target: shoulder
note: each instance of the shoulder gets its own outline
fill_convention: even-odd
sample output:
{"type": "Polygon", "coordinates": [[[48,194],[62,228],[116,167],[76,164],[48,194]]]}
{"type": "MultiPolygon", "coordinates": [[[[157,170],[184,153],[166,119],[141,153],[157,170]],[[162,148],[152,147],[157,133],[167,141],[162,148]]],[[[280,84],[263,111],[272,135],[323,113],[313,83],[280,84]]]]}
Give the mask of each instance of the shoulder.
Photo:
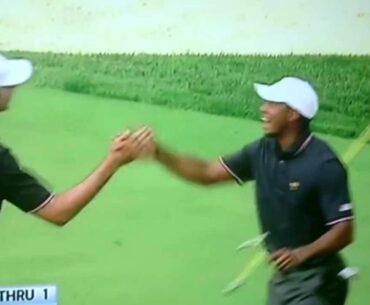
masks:
{"type": "Polygon", "coordinates": [[[313,136],[311,142],[308,146],[307,152],[311,155],[316,159],[324,163],[328,161],[335,160],[339,160],[338,156],[334,149],[324,140],[316,136],[313,136]]]}
{"type": "Polygon", "coordinates": [[[4,153],[8,152],[9,150],[7,147],[0,143],[0,155],[2,155],[4,153]]]}
{"type": "Polygon", "coordinates": [[[259,151],[262,147],[263,146],[262,139],[258,139],[251,142],[244,144],[242,147],[238,152],[242,154],[246,154],[250,155],[255,153],[259,151]]]}
{"type": "Polygon", "coordinates": [[[18,162],[15,156],[13,155],[11,150],[7,147],[1,144],[0,145],[0,172],[8,171],[10,167],[11,168],[18,168],[18,162]]]}
{"type": "Polygon", "coordinates": [[[11,152],[9,148],[1,144],[0,145],[0,162],[2,163],[8,159],[9,157],[10,155],[11,157],[11,152]]]}
{"type": "Polygon", "coordinates": [[[271,147],[271,142],[270,140],[263,137],[263,138],[258,139],[245,145],[243,149],[244,154],[249,156],[252,157],[256,157],[260,155],[264,150],[269,149],[270,145],[271,147]]]}
{"type": "Polygon", "coordinates": [[[309,155],[310,154],[312,162],[311,165],[316,164],[321,176],[327,174],[330,176],[334,176],[337,174],[345,174],[347,170],[345,166],[338,155],[332,147],[325,141],[321,139],[316,136],[312,137],[312,142],[309,146],[307,151],[309,155]]]}

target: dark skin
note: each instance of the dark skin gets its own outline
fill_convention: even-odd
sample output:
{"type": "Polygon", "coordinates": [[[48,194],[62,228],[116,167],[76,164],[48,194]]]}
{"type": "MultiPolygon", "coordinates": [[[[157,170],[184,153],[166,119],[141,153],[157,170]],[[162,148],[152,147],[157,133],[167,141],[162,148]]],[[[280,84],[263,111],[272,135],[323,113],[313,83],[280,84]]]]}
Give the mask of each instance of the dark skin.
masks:
{"type": "MultiPolygon", "coordinates": [[[[226,170],[218,160],[210,161],[205,161],[192,157],[175,154],[169,151],[155,142],[153,134],[150,134],[143,142],[144,149],[154,151],[154,157],[156,160],[178,176],[197,184],[204,185],[211,185],[234,180],[230,173],[226,170]]],[[[295,249],[280,249],[270,255],[269,261],[275,264],[276,268],[282,271],[287,271],[301,264],[307,260],[316,256],[324,255],[337,252],[350,244],[353,240],[353,224],[350,220],[333,225],[328,232],[312,243],[295,249]]],[[[274,103],[265,101],[260,108],[263,124],[263,128],[266,134],[276,136],[279,144],[282,150],[286,150],[296,142],[302,131],[302,121],[299,113],[282,103],[274,103]]]]}
{"type": "Polygon", "coordinates": [[[334,225],[329,231],[314,242],[305,246],[294,249],[281,249],[270,255],[270,261],[274,263],[277,269],[283,272],[298,266],[310,258],[321,255],[323,255],[337,252],[351,243],[353,238],[353,224],[351,220],[334,225]]]}
{"type": "MultiPolygon", "coordinates": [[[[346,221],[335,225],[324,235],[314,242],[308,245],[294,249],[281,249],[271,254],[269,260],[275,264],[276,268],[282,271],[287,271],[299,265],[307,260],[316,256],[328,254],[336,252],[342,249],[348,245],[353,241],[353,225],[352,221],[346,221]]],[[[266,102],[261,106],[261,110],[265,132],[268,134],[276,135],[282,151],[288,149],[298,138],[301,132],[301,122],[299,114],[284,104],[266,102]]]]}

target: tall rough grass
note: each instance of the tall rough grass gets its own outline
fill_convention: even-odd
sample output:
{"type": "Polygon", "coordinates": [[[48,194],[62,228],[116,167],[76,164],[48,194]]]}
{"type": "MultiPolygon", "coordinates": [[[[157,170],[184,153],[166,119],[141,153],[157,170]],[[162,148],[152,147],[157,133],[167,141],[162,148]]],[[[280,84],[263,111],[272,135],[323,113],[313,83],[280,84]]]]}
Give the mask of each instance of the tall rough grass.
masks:
{"type": "Polygon", "coordinates": [[[208,113],[245,118],[258,119],[260,101],[253,91],[253,82],[273,82],[285,75],[295,75],[309,80],[319,92],[321,110],[313,125],[314,130],[344,137],[356,137],[370,121],[370,56],[252,56],[230,55],[162,55],[126,54],[122,55],[114,54],[80,55],[45,53],[9,52],[9,55],[24,56],[31,59],[36,65],[36,71],[33,83],[37,86],[55,88],[75,92],[139,102],[155,104],[176,108],[189,109],[208,113]]]}

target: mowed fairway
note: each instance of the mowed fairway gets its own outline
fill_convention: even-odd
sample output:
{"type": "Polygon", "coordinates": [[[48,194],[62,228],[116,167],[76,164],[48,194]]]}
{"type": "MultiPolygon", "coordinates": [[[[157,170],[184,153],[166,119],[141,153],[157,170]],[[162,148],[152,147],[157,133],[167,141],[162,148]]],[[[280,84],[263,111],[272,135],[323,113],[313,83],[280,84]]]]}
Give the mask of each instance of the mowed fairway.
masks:
{"type": "MultiPolygon", "coordinates": [[[[154,163],[148,161],[129,165],[120,172],[86,210],[64,228],[57,228],[22,213],[8,204],[4,204],[1,216],[0,285],[57,283],[60,290],[60,305],[138,304],[183,305],[264,304],[266,284],[272,268],[265,265],[256,270],[247,284],[234,294],[225,298],[221,293],[223,286],[239,273],[246,262],[255,252],[236,253],[235,248],[239,243],[258,234],[252,184],[241,187],[234,183],[224,186],[206,189],[183,182],[154,163]]],[[[26,87],[20,90],[9,112],[0,115],[1,142],[10,146],[23,163],[43,177],[55,191],[61,191],[78,182],[88,174],[105,155],[112,137],[122,129],[147,124],[153,126],[161,141],[176,150],[206,158],[216,158],[221,154],[231,152],[261,135],[259,123],[242,120],[167,109],[153,106],[67,93],[58,91],[26,87]]],[[[368,235],[370,231],[369,184],[370,160],[370,148],[368,144],[351,165],[350,175],[357,216],[356,242],[346,253],[346,258],[361,270],[360,279],[354,282],[349,305],[363,305],[367,303],[370,274],[369,260],[370,246],[368,235]]],[[[325,136],[338,152],[344,152],[351,141],[325,136]]]]}

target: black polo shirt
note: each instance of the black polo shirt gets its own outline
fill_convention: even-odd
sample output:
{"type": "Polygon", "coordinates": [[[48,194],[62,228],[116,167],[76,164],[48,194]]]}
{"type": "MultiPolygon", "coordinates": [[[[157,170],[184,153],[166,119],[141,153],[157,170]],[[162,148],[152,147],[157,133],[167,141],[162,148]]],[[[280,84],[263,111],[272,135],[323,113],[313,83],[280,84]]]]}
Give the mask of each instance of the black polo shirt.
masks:
{"type": "Polygon", "coordinates": [[[314,136],[307,130],[288,152],[282,152],[274,137],[265,137],[251,144],[247,145],[241,150],[231,155],[221,158],[221,162],[224,166],[240,184],[254,179],[256,183],[256,197],[260,224],[263,232],[269,232],[266,242],[267,250],[271,252],[284,247],[294,248],[311,243],[327,232],[333,224],[352,219],[352,208],[346,170],[330,147],[323,141],[314,136]]]}
{"type": "Polygon", "coordinates": [[[21,168],[16,160],[9,150],[0,144],[0,211],[3,200],[6,200],[13,204],[23,211],[34,213],[47,204],[54,196],[34,177],[21,168]]]}

